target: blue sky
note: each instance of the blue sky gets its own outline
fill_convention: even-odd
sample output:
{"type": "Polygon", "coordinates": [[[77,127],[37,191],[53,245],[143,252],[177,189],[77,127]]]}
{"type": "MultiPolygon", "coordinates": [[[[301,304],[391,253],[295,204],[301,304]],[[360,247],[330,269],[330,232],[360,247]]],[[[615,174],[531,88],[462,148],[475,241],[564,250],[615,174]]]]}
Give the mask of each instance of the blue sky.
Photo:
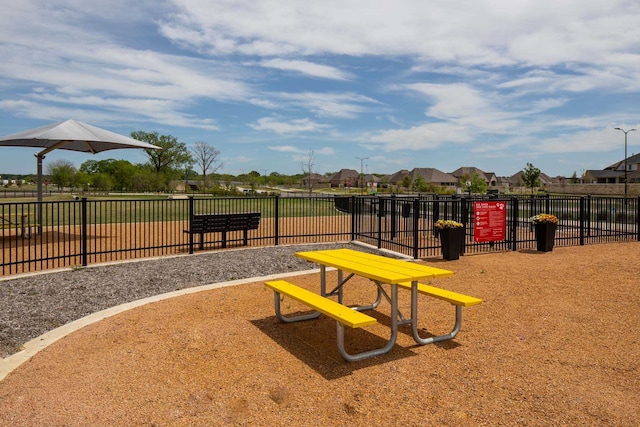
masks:
{"type": "MultiPolygon", "coordinates": [[[[313,151],[313,171],[321,174],[347,168],[359,170],[361,163],[368,173],[387,173],[418,167],[433,167],[448,173],[462,166],[472,166],[507,177],[523,169],[528,161],[552,177],[603,168],[624,158],[624,135],[613,128],[640,128],[640,2],[611,0],[458,0],[333,1],[257,0],[81,0],[0,0],[0,136],[71,118],[127,135],[139,130],[170,134],[188,145],[203,141],[219,149],[223,173],[300,173],[313,151]]],[[[35,148],[0,148],[0,173],[35,173],[35,148]]],[[[79,165],[88,159],[123,158],[139,164],[147,159],[142,152],[131,150],[112,151],[94,156],[58,150],[50,153],[44,163],[64,157],[79,165]]],[[[628,133],[628,154],[640,152],[640,131],[628,133]]]]}

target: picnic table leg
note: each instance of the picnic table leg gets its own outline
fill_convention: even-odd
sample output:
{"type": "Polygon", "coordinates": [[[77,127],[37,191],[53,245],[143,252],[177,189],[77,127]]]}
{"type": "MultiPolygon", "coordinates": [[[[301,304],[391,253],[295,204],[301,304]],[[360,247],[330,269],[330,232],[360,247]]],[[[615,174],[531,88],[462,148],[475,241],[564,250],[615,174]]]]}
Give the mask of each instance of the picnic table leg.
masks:
{"type": "Polygon", "coordinates": [[[411,297],[411,318],[412,334],[414,339],[418,344],[423,345],[442,341],[452,339],[457,335],[461,328],[462,320],[462,311],[463,307],[459,305],[455,305],[455,323],[451,332],[447,334],[425,338],[419,337],[417,321],[418,317],[418,286],[417,281],[412,282],[411,297]]]}
{"type": "Polygon", "coordinates": [[[280,293],[274,290],[274,302],[275,312],[277,317],[281,322],[286,323],[290,323],[308,320],[314,319],[320,317],[321,313],[317,311],[309,314],[296,316],[285,317],[281,312],[280,297],[280,293]]]}
{"type": "Polygon", "coordinates": [[[21,224],[22,234],[23,238],[29,239],[31,234],[30,226],[29,224],[28,215],[24,214],[23,214],[21,218],[21,224]]]}
{"type": "Polygon", "coordinates": [[[326,268],[323,264],[320,267],[320,278],[321,284],[320,282],[321,290],[321,294],[324,298],[325,297],[327,296],[326,289],[326,268]]]}
{"type": "MultiPolygon", "coordinates": [[[[373,310],[377,308],[380,304],[382,299],[383,293],[383,291],[382,286],[377,283],[376,282],[377,294],[376,298],[374,302],[368,305],[364,306],[359,306],[356,308],[358,311],[373,310]]],[[[392,298],[387,297],[387,299],[390,303],[392,302],[392,298]]]]}
{"type": "Polygon", "coordinates": [[[381,348],[355,354],[351,354],[346,351],[344,345],[344,326],[340,322],[336,322],[337,326],[337,343],[338,349],[341,355],[346,361],[353,362],[388,353],[394,346],[397,338],[398,330],[398,312],[398,287],[394,283],[391,287],[391,332],[389,340],[386,345],[381,348]]]}
{"type": "MultiPolygon", "coordinates": [[[[336,295],[337,293],[339,303],[343,304],[343,294],[344,284],[355,275],[351,274],[345,279],[343,270],[338,270],[337,287],[327,294],[326,289],[325,266],[321,266],[321,296],[336,295]]],[[[377,290],[377,295],[376,299],[372,304],[354,307],[355,310],[360,311],[371,310],[377,308],[381,302],[383,293],[380,285],[378,283],[377,290]]],[[[390,301],[389,297],[386,299],[390,301]]]]}

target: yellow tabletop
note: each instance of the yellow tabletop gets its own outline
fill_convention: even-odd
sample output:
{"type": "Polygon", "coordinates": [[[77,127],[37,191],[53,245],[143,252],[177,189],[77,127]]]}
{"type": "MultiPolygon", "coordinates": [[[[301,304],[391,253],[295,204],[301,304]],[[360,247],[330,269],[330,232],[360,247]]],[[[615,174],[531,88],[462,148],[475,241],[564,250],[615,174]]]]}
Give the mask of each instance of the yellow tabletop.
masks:
{"type": "Polygon", "coordinates": [[[393,284],[452,276],[455,272],[405,261],[348,249],[337,249],[333,250],[324,250],[295,253],[297,257],[325,266],[331,267],[384,283],[393,284]]]}

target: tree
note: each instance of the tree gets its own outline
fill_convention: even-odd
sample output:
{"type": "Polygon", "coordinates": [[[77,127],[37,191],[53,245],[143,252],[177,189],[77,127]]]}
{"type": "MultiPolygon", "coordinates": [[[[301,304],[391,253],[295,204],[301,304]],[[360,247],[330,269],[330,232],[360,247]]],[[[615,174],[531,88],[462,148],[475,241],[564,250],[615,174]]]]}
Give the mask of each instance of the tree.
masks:
{"type": "Polygon", "coordinates": [[[101,163],[105,161],[87,160],[80,165],[79,171],[87,174],[90,175],[101,172],[100,167],[101,163]]]}
{"type": "Polygon", "coordinates": [[[52,183],[56,185],[61,190],[65,187],[73,186],[76,169],[71,161],[65,159],[61,159],[52,162],[47,165],[47,173],[50,177],[52,183]]]}
{"type": "Polygon", "coordinates": [[[91,181],[91,177],[90,175],[86,173],[81,171],[77,171],[74,176],[73,182],[73,186],[82,190],[83,191],[88,191],[90,187],[91,181]]]}
{"type": "Polygon", "coordinates": [[[133,164],[126,160],[105,159],[100,161],[90,160],[83,163],[80,167],[80,171],[98,179],[98,182],[91,184],[98,188],[105,190],[109,189],[122,190],[133,189],[135,181],[134,177],[140,167],[133,164]],[[105,179],[105,176],[109,176],[111,179],[105,179]]]}
{"type": "Polygon", "coordinates": [[[413,188],[420,193],[425,192],[428,190],[429,186],[427,182],[423,176],[419,176],[414,180],[413,184],[413,188]]]}
{"type": "Polygon", "coordinates": [[[249,183],[251,187],[251,191],[254,192],[256,191],[259,178],[261,177],[260,173],[254,170],[252,170],[247,176],[249,183]]]}
{"type": "Polygon", "coordinates": [[[470,189],[471,193],[476,194],[485,194],[488,186],[485,180],[481,177],[479,173],[474,173],[470,180],[471,184],[470,189]]]}
{"type": "Polygon", "coordinates": [[[132,138],[152,144],[161,148],[160,150],[150,149],[145,149],[145,152],[149,158],[150,163],[157,173],[172,174],[176,171],[182,169],[181,166],[188,162],[191,158],[186,145],[170,135],[160,135],[156,132],[151,132],[137,131],[130,134],[132,138]]]}
{"type": "Polygon", "coordinates": [[[218,158],[221,152],[213,146],[204,142],[196,142],[191,149],[194,163],[199,167],[202,172],[205,187],[207,187],[207,177],[208,173],[215,173],[223,164],[218,162],[218,158]]]}
{"type": "Polygon", "coordinates": [[[527,188],[531,188],[532,194],[535,188],[541,186],[540,175],[540,170],[530,163],[527,163],[526,169],[523,169],[522,179],[523,183],[527,188]]]}
{"type": "Polygon", "coordinates": [[[115,181],[113,177],[107,173],[103,173],[99,172],[94,174],[89,175],[91,179],[91,187],[97,191],[107,191],[112,189],[115,185],[115,181]]]}
{"type": "Polygon", "coordinates": [[[402,181],[401,185],[406,188],[409,189],[412,187],[412,180],[410,176],[406,174],[402,181]]]}
{"type": "Polygon", "coordinates": [[[308,158],[306,163],[301,162],[301,166],[303,173],[307,175],[307,185],[310,195],[312,192],[313,185],[312,174],[312,169],[314,165],[314,151],[310,149],[308,158]]]}
{"type": "Polygon", "coordinates": [[[575,184],[579,182],[576,171],[574,171],[570,179],[570,182],[573,184],[575,184]]]}

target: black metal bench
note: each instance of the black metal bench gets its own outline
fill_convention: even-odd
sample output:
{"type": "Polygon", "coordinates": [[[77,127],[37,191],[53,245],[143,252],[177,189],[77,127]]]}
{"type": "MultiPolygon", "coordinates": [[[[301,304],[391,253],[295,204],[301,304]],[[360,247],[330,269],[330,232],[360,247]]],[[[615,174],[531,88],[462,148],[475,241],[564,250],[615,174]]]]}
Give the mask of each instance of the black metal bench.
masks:
{"type": "Polygon", "coordinates": [[[258,229],[261,217],[261,212],[249,212],[247,213],[204,214],[196,214],[191,218],[190,225],[190,229],[184,230],[185,233],[189,233],[193,235],[200,234],[200,249],[204,249],[204,233],[222,232],[222,247],[226,249],[227,236],[227,232],[236,231],[243,231],[243,244],[245,247],[248,243],[248,230],[258,229]]]}

